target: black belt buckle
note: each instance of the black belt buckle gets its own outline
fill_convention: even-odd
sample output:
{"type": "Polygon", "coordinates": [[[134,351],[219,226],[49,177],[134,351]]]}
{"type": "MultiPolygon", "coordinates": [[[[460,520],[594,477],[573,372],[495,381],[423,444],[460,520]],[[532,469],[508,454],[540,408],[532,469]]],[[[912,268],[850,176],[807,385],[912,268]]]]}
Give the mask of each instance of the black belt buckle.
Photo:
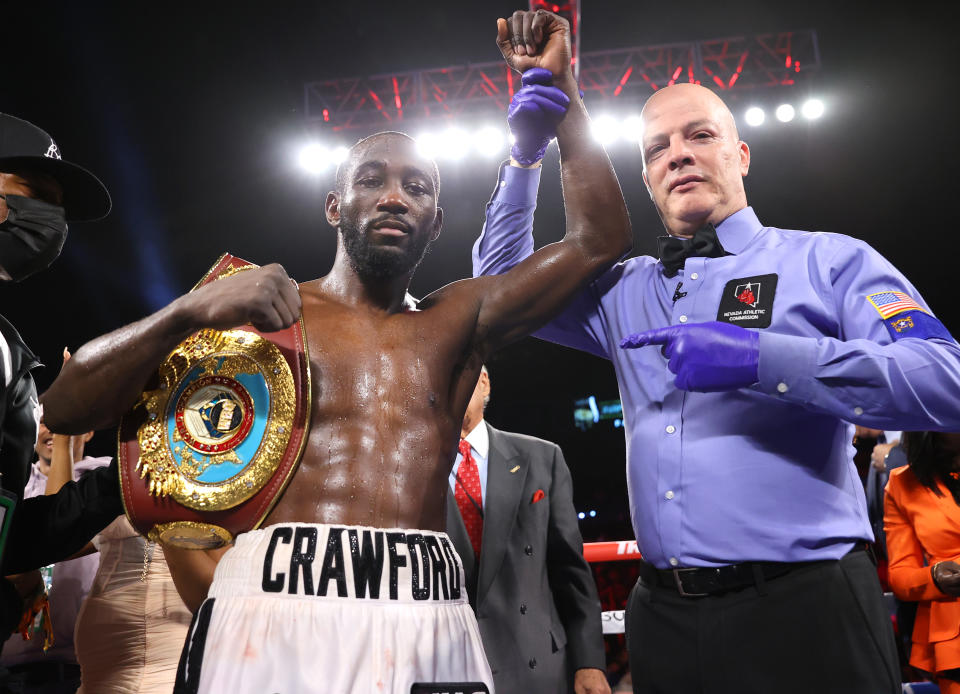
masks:
{"type": "Polygon", "coordinates": [[[693,567],[689,567],[687,568],[677,568],[671,569],[678,592],[683,597],[701,597],[708,596],[710,593],[702,592],[695,593],[687,592],[684,588],[683,581],[681,577],[682,572],[683,573],[697,572],[700,569],[693,567]]]}

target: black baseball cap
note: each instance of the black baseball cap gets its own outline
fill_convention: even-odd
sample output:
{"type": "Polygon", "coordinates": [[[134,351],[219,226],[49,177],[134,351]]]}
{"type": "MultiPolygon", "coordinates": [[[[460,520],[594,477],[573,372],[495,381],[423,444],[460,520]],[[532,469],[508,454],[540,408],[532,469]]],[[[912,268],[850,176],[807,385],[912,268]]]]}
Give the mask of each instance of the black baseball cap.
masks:
{"type": "Polygon", "coordinates": [[[93,221],[105,217],[110,211],[112,204],[109,193],[103,183],[94,175],[82,167],[62,159],[58,146],[48,133],[29,122],[0,112],[0,172],[8,172],[23,169],[48,174],[60,184],[63,190],[63,205],[68,221],[93,221]]]}

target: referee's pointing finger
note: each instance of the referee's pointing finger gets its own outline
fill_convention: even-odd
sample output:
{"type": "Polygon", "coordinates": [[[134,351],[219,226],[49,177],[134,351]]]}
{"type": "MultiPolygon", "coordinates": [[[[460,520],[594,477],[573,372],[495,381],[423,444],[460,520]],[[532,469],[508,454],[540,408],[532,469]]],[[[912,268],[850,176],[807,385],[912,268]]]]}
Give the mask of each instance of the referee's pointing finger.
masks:
{"type": "Polygon", "coordinates": [[[651,345],[667,345],[671,339],[675,337],[675,331],[673,327],[665,327],[634,334],[622,339],[619,344],[620,348],[631,349],[651,345]]]}

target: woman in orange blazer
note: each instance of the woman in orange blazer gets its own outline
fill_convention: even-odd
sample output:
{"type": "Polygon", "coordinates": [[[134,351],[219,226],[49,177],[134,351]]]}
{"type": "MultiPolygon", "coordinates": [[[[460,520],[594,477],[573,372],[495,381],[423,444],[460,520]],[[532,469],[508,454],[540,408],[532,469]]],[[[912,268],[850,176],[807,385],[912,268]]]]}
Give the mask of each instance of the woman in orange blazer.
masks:
{"type": "Polygon", "coordinates": [[[884,520],[889,558],[889,584],[899,600],[919,602],[912,640],[911,665],[936,675],[942,693],[960,694],[960,551],[960,433],[906,432],[904,440],[909,465],[893,470],[886,487],[884,520]]]}

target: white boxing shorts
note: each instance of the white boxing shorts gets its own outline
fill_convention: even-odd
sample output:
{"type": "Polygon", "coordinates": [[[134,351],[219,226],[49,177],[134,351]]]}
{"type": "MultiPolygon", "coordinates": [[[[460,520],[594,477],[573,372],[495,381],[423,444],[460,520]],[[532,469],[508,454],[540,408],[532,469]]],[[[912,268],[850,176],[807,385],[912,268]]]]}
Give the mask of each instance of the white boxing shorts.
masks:
{"type": "MultiPolygon", "coordinates": [[[[208,597],[194,618],[181,658],[174,694],[298,694],[311,691],[329,694],[410,694],[413,683],[483,683],[493,693],[492,675],[483,650],[476,620],[468,601],[461,562],[447,534],[426,531],[295,523],[276,525],[242,534],[219,562],[208,597]]],[[[460,688],[468,694],[482,689],[460,688]]]]}

